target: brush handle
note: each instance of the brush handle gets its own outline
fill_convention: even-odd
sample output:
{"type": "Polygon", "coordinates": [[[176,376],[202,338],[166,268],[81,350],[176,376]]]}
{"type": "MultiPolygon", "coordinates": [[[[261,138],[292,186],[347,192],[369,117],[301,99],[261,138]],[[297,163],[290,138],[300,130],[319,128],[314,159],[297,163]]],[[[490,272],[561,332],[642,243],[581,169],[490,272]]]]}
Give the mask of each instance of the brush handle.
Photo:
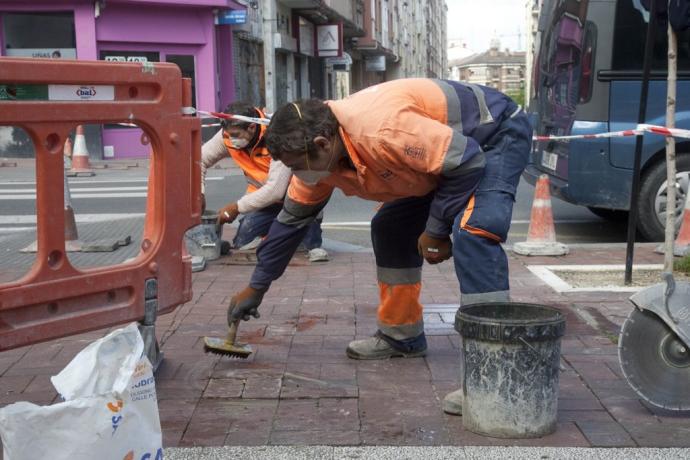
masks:
{"type": "Polygon", "coordinates": [[[226,340],[227,343],[234,344],[237,335],[238,327],[239,320],[234,320],[236,321],[231,322],[229,326],[228,334],[226,340]]]}

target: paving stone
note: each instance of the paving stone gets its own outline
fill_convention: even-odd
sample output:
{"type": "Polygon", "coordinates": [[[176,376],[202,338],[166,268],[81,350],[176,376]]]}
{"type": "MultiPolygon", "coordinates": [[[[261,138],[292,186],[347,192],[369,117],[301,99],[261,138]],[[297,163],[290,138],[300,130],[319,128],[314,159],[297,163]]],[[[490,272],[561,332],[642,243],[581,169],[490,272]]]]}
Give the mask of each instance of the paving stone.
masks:
{"type": "Polygon", "coordinates": [[[245,382],[239,379],[210,379],[202,395],[205,398],[240,398],[243,394],[245,382]]]}
{"type": "Polygon", "coordinates": [[[635,447],[636,443],[619,423],[612,421],[576,421],[577,425],[586,437],[593,447],[635,447]]]}

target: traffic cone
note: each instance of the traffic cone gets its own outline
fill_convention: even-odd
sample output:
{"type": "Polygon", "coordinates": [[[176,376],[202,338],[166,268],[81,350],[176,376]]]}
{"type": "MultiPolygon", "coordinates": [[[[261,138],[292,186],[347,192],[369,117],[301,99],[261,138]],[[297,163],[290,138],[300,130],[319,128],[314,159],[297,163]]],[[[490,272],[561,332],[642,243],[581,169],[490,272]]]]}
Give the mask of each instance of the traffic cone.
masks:
{"type": "Polygon", "coordinates": [[[555,229],[551,205],[551,200],[549,188],[549,179],[547,175],[541,175],[537,181],[532,208],[527,240],[526,242],[516,243],[513,247],[514,252],[521,255],[533,256],[559,256],[568,254],[569,250],[568,246],[564,244],[556,242],[555,229]]]}
{"type": "Polygon", "coordinates": [[[68,175],[71,176],[92,176],[96,173],[91,169],[89,161],[89,154],[86,145],[83,126],[79,124],[76,129],[75,139],[72,154],[72,165],[68,175]]]}
{"type": "Polygon", "coordinates": [[[81,251],[82,244],[79,240],[75,216],[71,201],[71,195],[67,178],[65,176],[64,183],[64,234],[66,246],[67,252],[81,251]]]}
{"type": "Polygon", "coordinates": [[[680,228],[679,233],[674,243],[674,255],[681,257],[690,254],[690,189],[687,194],[680,228]]]}

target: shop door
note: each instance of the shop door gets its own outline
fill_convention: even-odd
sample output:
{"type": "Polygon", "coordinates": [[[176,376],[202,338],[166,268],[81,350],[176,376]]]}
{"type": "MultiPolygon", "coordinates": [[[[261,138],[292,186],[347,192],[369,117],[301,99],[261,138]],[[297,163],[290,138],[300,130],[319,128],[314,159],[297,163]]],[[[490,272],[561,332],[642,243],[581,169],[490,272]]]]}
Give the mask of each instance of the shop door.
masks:
{"type": "Polygon", "coordinates": [[[195,60],[193,55],[171,54],[167,54],[164,61],[176,64],[181,69],[182,77],[185,78],[190,78],[192,82],[192,103],[193,107],[196,107],[196,96],[195,73],[195,60]]]}

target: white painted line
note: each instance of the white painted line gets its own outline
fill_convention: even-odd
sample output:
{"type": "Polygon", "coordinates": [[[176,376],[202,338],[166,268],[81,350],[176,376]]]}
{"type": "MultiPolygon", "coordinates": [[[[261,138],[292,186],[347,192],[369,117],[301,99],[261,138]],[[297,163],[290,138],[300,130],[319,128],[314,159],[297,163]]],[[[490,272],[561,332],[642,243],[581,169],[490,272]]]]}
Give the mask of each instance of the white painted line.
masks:
{"type": "Polygon", "coordinates": [[[0,228],[0,234],[7,233],[7,234],[19,232],[35,231],[36,227],[10,227],[6,228],[0,228]]]}
{"type": "MultiPolygon", "coordinates": [[[[112,221],[134,218],[140,218],[146,215],[143,213],[113,213],[109,214],[76,214],[75,219],[77,223],[92,223],[112,221]]],[[[15,225],[36,224],[36,215],[13,215],[11,216],[0,216],[0,225],[15,225]]]]}
{"type": "MultiPolygon", "coordinates": [[[[90,198],[94,199],[105,198],[140,198],[148,196],[146,193],[106,193],[102,194],[92,193],[79,193],[77,194],[71,194],[71,199],[83,199],[90,198]]],[[[35,200],[37,195],[9,195],[7,196],[2,196],[1,200],[35,200]]]]}
{"type": "MultiPolygon", "coordinates": [[[[123,191],[121,192],[130,191],[146,191],[148,187],[108,187],[104,188],[70,188],[70,193],[81,192],[112,192],[123,191]]],[[[36,189],[0,189],[0,194],[13,194],[22,193],[27,194],[31,193],[36,194],[36,189]]]]}
{"type": "Polygon", "coordinates": [[[544,266],[529,266],[528,264],[527,268],[534,274],[557,292],[569,292],[574,288],[569,284],[559,277],[554,273],[548,267],[544,266]]]}
{"type": "MultiPolygon", "coordinates": [[[[619,265],[528,265],[527,268],[540,279],[558,293],[577,292],[637,292],[645,288],[644,286],[635,287],[631,286],[598,286],[575,288],[557,275],[558,271],[581,272],[590,272],[625,271],[625,265],[617,264],[619,265]]],[[[663,269],[663,265],[659,264],[641,264],[633,266],[633,271],[638,270],[659,270],[663,269]]]]}
{"type": "MultiPolygon", "coordinates": [[[[70,184],[99,184],[122,183],[148,183],[148,179],[144,178],[133,178],[131,179],[89,180],[81,180],[70,179],[68,180],[70,184]]],[[[0,186],[29,185],[35,185],[36,181],[0,181],[0,186]]],[[[224,179],[224,176],[206,177],[205,181],[220,181],[224,179]]]]}

